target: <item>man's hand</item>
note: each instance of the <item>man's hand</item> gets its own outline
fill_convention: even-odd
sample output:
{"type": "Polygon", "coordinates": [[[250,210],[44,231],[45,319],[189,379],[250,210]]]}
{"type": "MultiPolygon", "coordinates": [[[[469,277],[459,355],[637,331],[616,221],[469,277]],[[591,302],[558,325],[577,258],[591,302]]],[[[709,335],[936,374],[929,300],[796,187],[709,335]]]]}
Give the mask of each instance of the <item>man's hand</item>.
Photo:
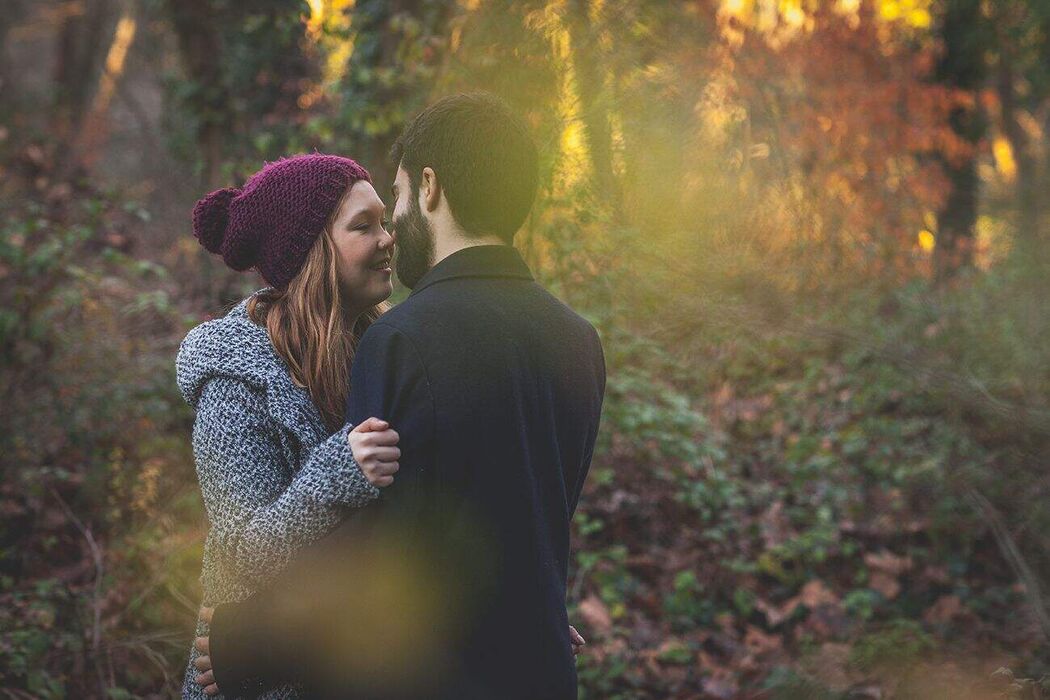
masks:
{"type": "Polygon", "coordinates": [[[397,445],[399,441],[399,434],[391,428],[388,422],[372,417],[356,426],[347,436],[355,460],[370,483],[379,488],[386,487],[393,483],[393,475],[398,471],[401,452],[397,445]]]}
{"type": "MultiPolygon", "coordinates": [[[[205,636],[196,638],[194,646],[201,655],[195,660],[194,664],[199,673],[195,680],[199,685],[203,686],[206,694],[212,696],[216,695],[220,692],[214,678],[214,674],[210,658],[209,637],[205,636]]],[[[215,608],[201,607],[199,615],[202,620],[210,625],[215,608]]]]}
{"type": "Polygon", "coordinates": [[[569,634],[572,651],[574,657],[578,655],[583,647],[586,643],[585,639],[580,634],[571,624],[569,627],[569,634]]]}

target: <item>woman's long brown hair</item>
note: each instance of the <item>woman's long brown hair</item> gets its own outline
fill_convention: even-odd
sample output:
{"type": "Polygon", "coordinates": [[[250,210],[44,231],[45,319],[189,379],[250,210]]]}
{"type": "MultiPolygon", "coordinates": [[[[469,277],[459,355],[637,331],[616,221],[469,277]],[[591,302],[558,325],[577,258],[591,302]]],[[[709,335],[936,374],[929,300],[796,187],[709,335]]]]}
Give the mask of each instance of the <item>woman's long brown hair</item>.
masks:
{"type": "MultiPolygon", "coordinates": [[[[330,431],[338,429],[345,422],[345,407],[350,388],[350,369],[357,343],[365,331],[389,306],[385,301],[362,313],[350,329],[345,314],[346,305],[339,281],[337,253],[331,231],[335,212],[308,254],[303,268],[284,290],[267,289],[249,299],[247,310],[250,318],[267,329],[269,337],[277,353],[286,362],[295,383],[306,388],[330,431]]],[[[335,209],[337,214],[348,194],[349,189],[335,209]]]]}

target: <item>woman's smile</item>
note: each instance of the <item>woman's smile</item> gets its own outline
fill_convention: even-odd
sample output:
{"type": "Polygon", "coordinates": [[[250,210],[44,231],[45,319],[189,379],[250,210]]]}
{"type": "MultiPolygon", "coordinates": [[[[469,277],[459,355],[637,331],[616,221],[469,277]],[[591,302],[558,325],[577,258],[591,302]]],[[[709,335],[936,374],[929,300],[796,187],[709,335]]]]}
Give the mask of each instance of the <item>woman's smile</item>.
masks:
{"type": "Polygon", "coordinates": [[[374,265],[371,269],[377,271],[387,274],[392,274],[392,270],[391,265],[392,256],[388,256],[383,259],[374,265]]]}

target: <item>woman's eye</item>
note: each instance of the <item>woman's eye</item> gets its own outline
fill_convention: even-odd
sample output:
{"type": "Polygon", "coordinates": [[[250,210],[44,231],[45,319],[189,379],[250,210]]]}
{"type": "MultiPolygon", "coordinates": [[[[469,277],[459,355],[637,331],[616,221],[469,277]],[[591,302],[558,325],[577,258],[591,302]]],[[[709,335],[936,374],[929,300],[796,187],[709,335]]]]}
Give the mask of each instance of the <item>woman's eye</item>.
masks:
{"type": "MultiPolygon", "coordinates": [[[[365,221],[351,228],[351,230],[358,231],[367,231],[373,227],[374,223],[370,221],[365,221]]],[[[389,226],[391,222],[385,218],[379,224],[385,229],[389,226]]]]}

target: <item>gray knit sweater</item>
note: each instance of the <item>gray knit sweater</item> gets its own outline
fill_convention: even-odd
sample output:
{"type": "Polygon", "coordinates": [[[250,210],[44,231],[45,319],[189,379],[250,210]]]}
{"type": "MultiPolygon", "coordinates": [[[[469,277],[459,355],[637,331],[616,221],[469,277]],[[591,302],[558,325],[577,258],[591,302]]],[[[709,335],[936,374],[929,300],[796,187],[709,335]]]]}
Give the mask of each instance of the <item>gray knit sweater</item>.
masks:
{"type": "MultiPolygon", "coordinates": [[[[370,484],[354,460],[348,442],[349,425],[328,436],[322,418],[307,391],[294,383],[284,361],[277,355],[264,328],[249,320],[244,299],[224,317],[201,324],[190,331],[182,343],[176,360],[177,382],[184,399],[196,410],[192,439],[196,468],[210,525],[204,551],[202,571],[203,604],[208,606],[245,599],[272,578],[299,548],[331,531],[349,509],[363,506],[377,497],[380,491],[370,484]]],[[[208,697],[194,680],[196,651],[192,649],[183,688],[183,698],[202,700],[208,697]]],[[[268,700],[300,698],[300,689],[288,685],[260,696],[268,700]]],[[[206,625],[199,621],[196,635],[207,634],[206,625]]]]}

